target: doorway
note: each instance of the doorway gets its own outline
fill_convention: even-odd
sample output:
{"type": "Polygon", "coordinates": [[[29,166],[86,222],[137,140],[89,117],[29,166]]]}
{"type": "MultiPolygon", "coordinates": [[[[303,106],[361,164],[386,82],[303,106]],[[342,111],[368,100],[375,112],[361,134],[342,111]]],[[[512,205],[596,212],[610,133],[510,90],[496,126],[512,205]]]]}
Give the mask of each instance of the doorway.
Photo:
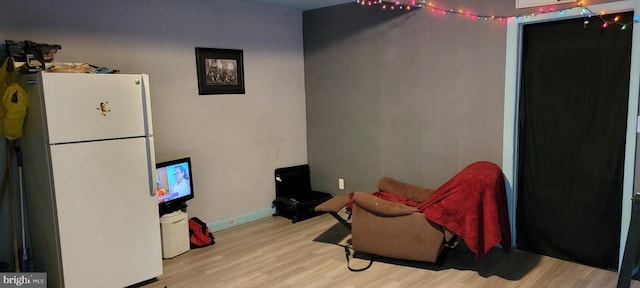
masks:
{"type": "MultiPolygon", "coordinates": [[[[519,202],[519,176],[518,163],[520,155],[519,146],[519,111],[521,76],[522,39],[524,28],[528,25],[546,22],[573,19],[581,19],[584,25],[584,10],[580,8],[566,9],[559,13],[547,13],[531,17],[524,17],[508,22],[507,27],[507,42],[505,76],[504,128],[503,143],[503,171],[505,175],[513,243],[515,246],[519,246],[520,228],[515,224],[520,222],[516,213],[519,202]]],[[[620,225],[618,239],[626,240],[631,209],[631,198],[633,190],[636,149],[636,128],[638,100],[640,72],[640,30],[636,29],[633,32],[631,52],[631,67],[628,79],[635,79],[628,84],[629,91],[628,96],[624,151],[624,157],[622,171],[622,188],[620,204],[621,208],[619,213],[620,225]]],[[[594,16],[605,12],[610,14],[634,11],[638,9],[631,1],[621,1],[587,6],[594,16]]],[[[624,249],[624,241],[616,240],[619,244],[618,256],[613,258],[620,258],[624,249]]],[[[618,259],[618,264],[608,265],[614,268],[620,265],[618,259]]],[[[635,16],[634,23],[638,22],[639,18],[635,16]]],[[[596,24],[592,20],[590,24],[596,24]]]]}
{"type": "MultiPolygon", "coordinates": [[[[614,270],[618,267],[625,149],[632,33],[631,29],[605,29],[600,18],[592,19],[572,19],[526,25],[523,30],[521,85],[518,124],[518,158],[517,245],[520,249],[596,267],[614,270]]],[[[617,16],[622,23],[633,22],[633,12],[603,15],[602,19],[613,19],[617,16]]]]}

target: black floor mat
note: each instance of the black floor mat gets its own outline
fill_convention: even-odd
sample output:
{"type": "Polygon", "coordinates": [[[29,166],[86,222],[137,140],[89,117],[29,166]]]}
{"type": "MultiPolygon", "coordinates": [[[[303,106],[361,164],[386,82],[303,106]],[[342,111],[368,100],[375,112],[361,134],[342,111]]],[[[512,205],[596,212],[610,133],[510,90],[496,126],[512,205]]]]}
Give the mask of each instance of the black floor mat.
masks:
{"type": "Polygon", "coordinates": [[[337,245],[344,241],[344,239],[350,236],[350,231],[345,226],[340,223],[336,223],[326,231],[316,237],[313,241],[326,243],[333,244],[337,245]]]}
{"type": "MultiPolygon", "coordinates": [[[[483,277],[497,276],[506,279],[516,281],[528,273],[540,262],[541,256],[527,252],[517,250],[513,250],[509,253],[505,253],[501,248],[495,247],[489,251],[489,253],[480,259],[476,259],[473,253],[466,245],[462,239],[456,247],[450,250],[442,265],[429,262],[407,260],[390,258],[358,252],[353,253],[353,257],[364,260],[374,259],[374,264],[377,262],[438,271],[451,269],[475,271],[483,277]]],[[[343,246],[346,245],[350,246],[350,230],[340,223],[337,223],[315,238],[313,241],[343,246]]],[[[335,249],[343,249],[340,246],[335,249]]]]}

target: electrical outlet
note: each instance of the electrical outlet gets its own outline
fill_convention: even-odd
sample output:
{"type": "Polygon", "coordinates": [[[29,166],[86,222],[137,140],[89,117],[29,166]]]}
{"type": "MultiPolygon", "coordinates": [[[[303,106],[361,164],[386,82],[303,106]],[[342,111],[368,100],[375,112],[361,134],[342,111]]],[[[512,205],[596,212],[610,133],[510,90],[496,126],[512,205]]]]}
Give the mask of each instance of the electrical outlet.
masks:
{"type": "Polygon", "coordinates": [[[338,181],[338,189],[340,190],[344,190],[344,180],[343,178],[339,178],[338,181]]]}

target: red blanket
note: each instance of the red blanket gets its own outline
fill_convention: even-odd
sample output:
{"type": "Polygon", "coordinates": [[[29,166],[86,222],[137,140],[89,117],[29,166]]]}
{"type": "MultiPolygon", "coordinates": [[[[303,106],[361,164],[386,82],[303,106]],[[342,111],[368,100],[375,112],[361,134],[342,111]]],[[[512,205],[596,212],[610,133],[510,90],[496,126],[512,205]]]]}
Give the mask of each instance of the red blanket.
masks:
{"type": "Polygon", "coordinates": [[[386,200],[403,203],[410,206],[416,207],[422,211],[429,220],[444,227],[463,238],[466,244],[478,259],[487,254],[491,248],[500,243],[506,252],[511,251],[511,239],[504,179],[501,169],[494,163],[483,161],[469,165],[435,191],[430,199],[422,203],[418,203],[399,195],[383,192],[373,192],[376,196],[386,200]]]}
{"type": "Polygon", "coordinates": [[[423,211],[427,219],[444,227],[463,238],[465,242],[478,259],[485,255],[499,242],[507,253],[511,250],[511,239],[504,179],[501,169],[494,163],[484,161],[470,164],[447,182],[437,189],[430,199],[417,207],[423,211]]]}

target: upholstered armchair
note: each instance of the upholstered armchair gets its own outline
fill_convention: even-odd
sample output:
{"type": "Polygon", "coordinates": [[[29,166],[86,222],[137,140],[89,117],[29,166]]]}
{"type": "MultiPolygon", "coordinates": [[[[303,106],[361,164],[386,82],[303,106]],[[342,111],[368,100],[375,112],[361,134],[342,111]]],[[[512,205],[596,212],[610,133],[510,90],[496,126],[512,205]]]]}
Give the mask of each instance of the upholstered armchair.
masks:
{"type": "MultiPolygon", "coordinates": [[[[346,225],[350,225],[352,238],[352,246],[355,251],[392,258],[440,263],[441,257],[450,246],[454,245],[455,235],[446,229],[427,220],[424,214],[414,207],[376,197],[370,193],[356,192],[348,195],[339,195],[315,208],[318,212],[329,212],[341,222],[346,225]],[[340,219],[337,213],[345,207],[351,211],[351,223],[340,219]]],[[[386,177],[379,180],[378,186],[379,191],[391,193],[416,202],[420,203],[428,200],[435,190],[405,183],[386,177]]]]}

